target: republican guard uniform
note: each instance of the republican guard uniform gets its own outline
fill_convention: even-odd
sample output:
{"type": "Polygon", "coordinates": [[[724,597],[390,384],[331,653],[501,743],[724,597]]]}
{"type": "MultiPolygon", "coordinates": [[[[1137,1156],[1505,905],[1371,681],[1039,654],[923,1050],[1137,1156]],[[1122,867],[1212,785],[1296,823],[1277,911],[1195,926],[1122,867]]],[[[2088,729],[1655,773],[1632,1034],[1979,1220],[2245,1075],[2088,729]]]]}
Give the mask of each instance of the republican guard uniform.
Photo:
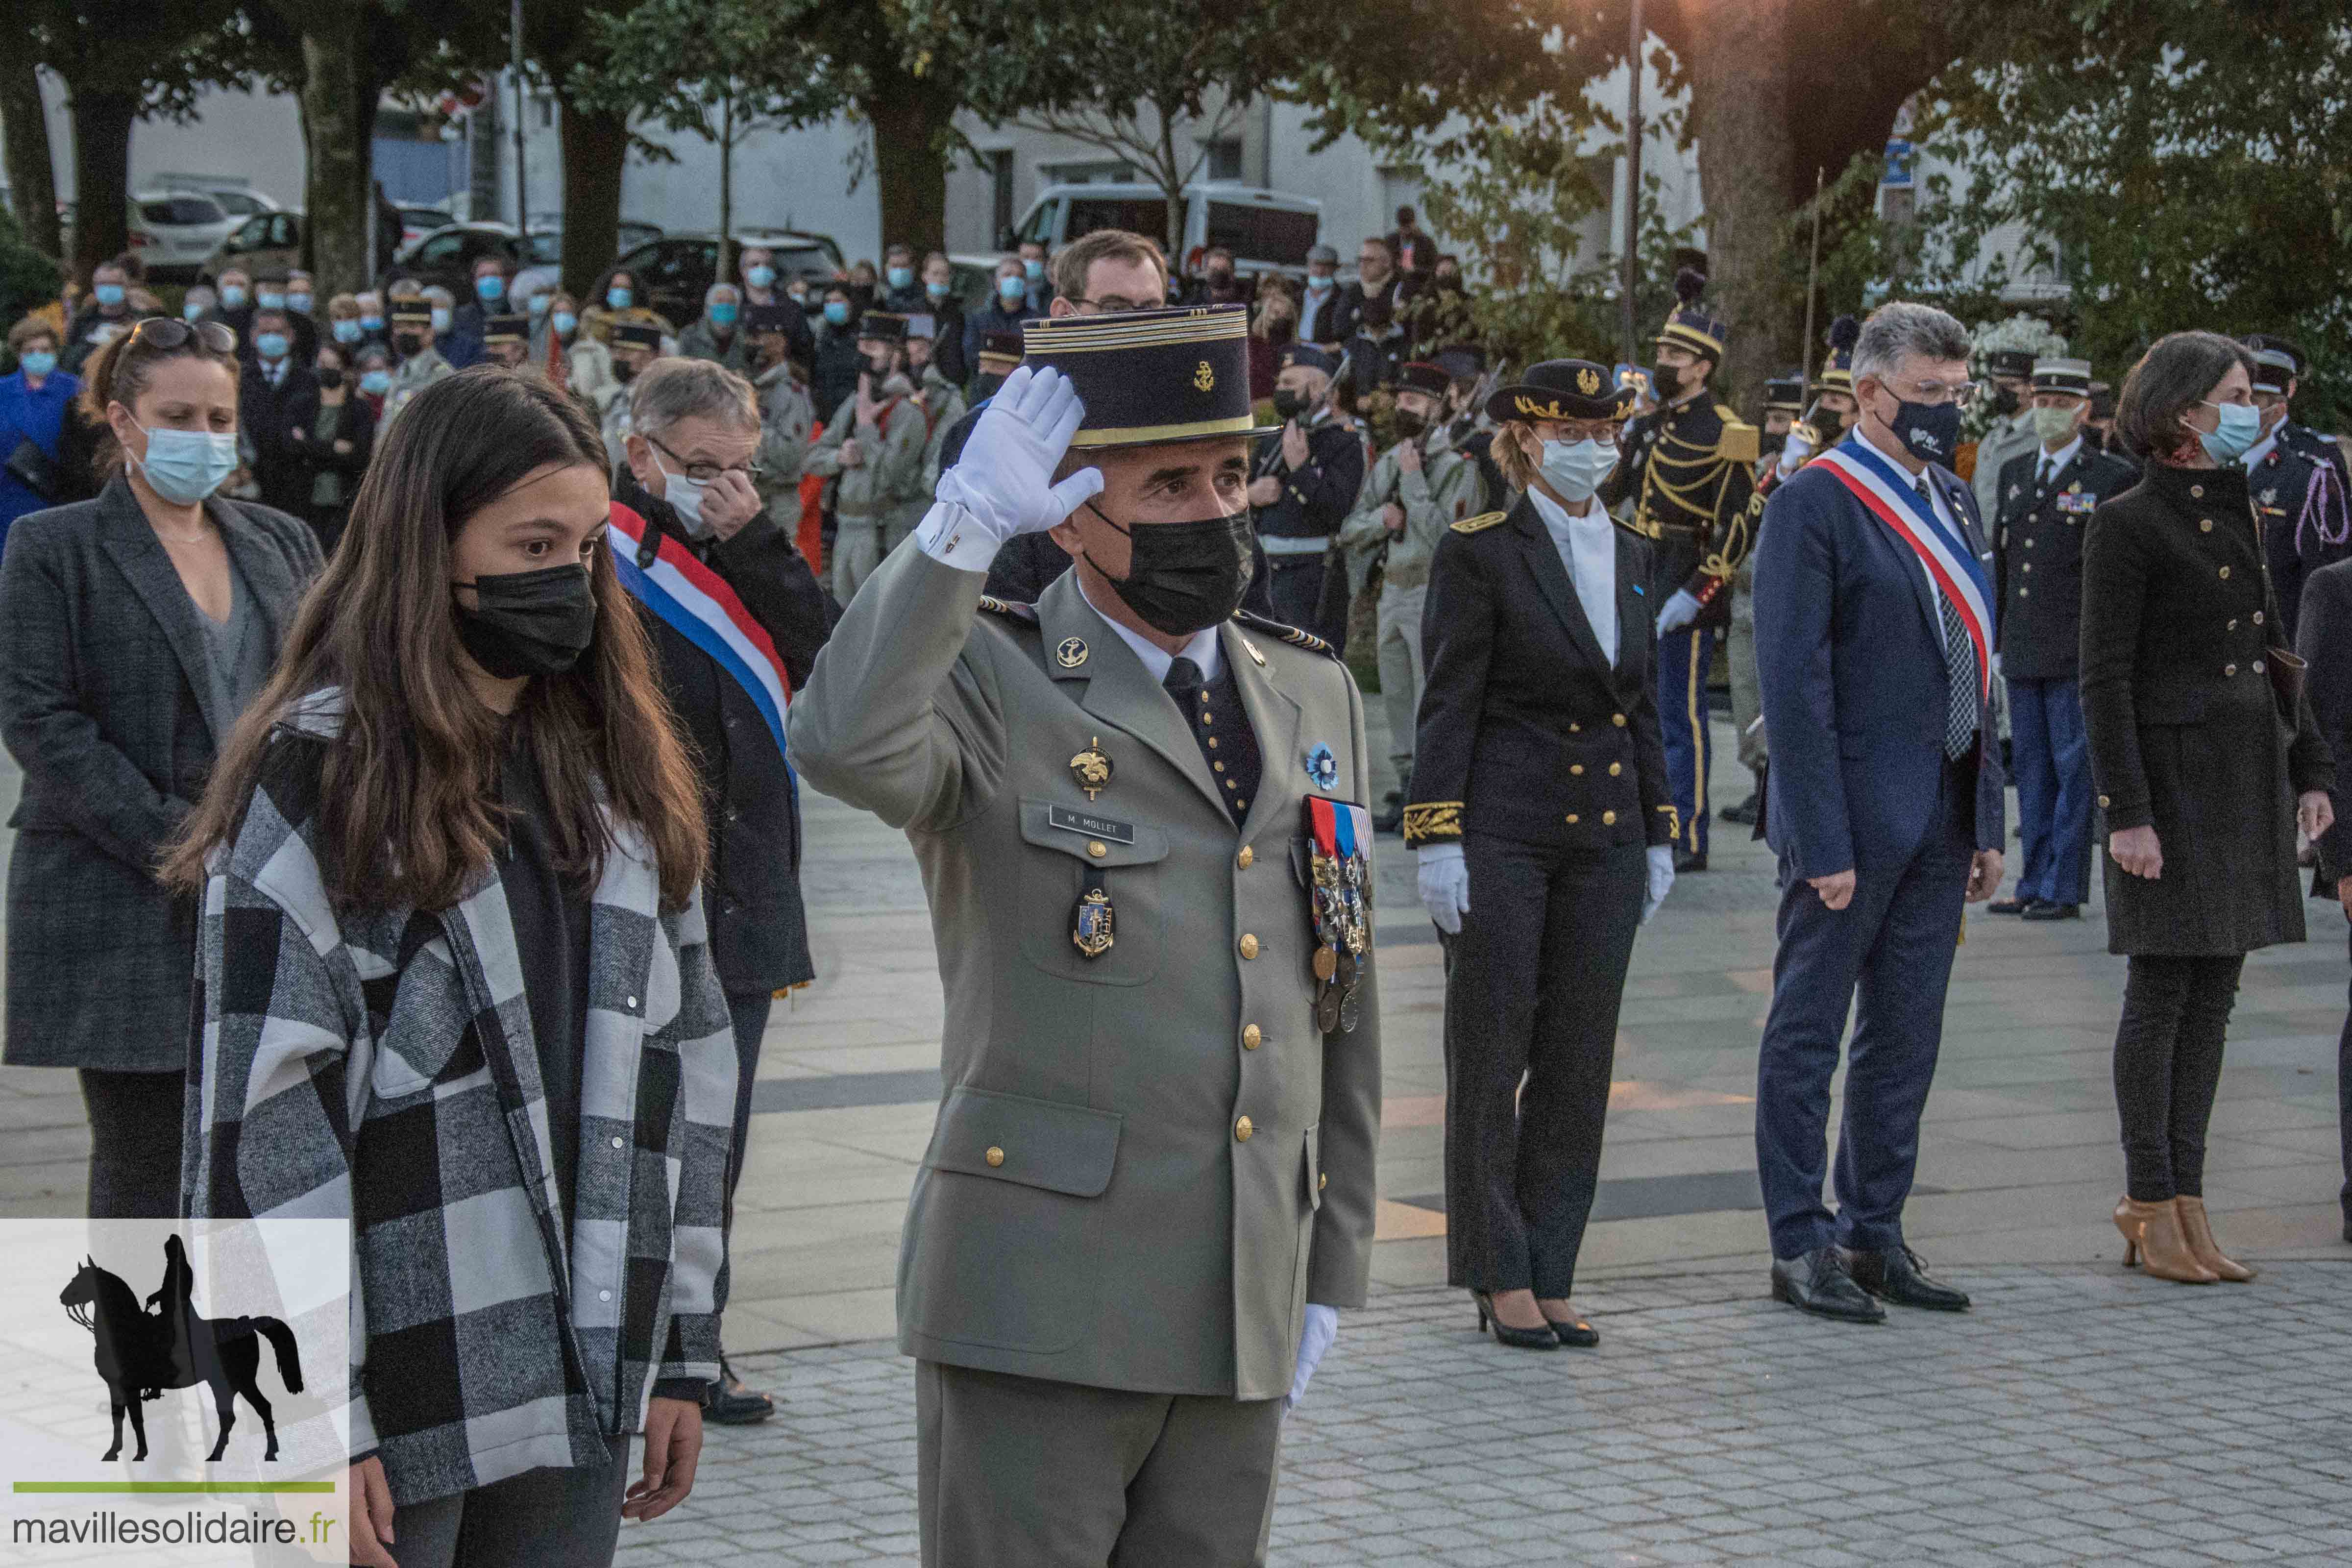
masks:
{"type": "MultiPolygon", "coordinates": [[[[1751,549],[1748,527],[1754,466],[1760,454],[1760,432],[1714,399],[1704,381],[1682,387],[1633,426],[1624,459],[1599,493],[1612,511],[1628,496],[1636,499],[1633,527],[1654,544],[1651,602],[1662,612],[1676,591],[1688,594],[1699,605],[1696,618],[1660,636],[1656,659],[1657,704],[1668,776],[1681,828],[1676,844],[1679,870],[1705,869],[1708,840],[1708,677],[1717,629],[1728,622],[1728,583],[1751,549]]],[[[1708,371],[1721,360],[1727,328],[1705,311],[1688,288],[1685,303],[1671,315],[1656,342],[1698,353],[1708,371]]]]}
{"type": "MultiPolygon", "coordinates": [[[[1239,456],[1255,430],[1247,391],[1245,310],[1237,306],[1033,321],[1024,362],[990,403],[909,547],[885,560],[850,606],[791,712],[792,753],[812,784],[906,829],[924,873],[945,994],[941,1104],[904,1225],[897,1294],[900,1350],[917,1359],[918,1468],[924,1562],[932,1568],[1263,1563],[1283,1405],[1317,1312],[1363,1301],[1372,1232],[1381,1079],[1366,795],[1371,775],[1360,697],[1346,668],[1309,634],[1217,607],[1178,658],[1095,608],[1076,568],[1052,582],[1034,606],[983,600],[984,568],[1002,540],[1082,516],[1067,479],[1047,489],[1062,454],[1142,447],[1181,464],[1220,437],[1239,456]]],[[[1201,524],[1135,522],[1132,537],[1201,524]]]]}
{"type": "MultiPolygon", "coordinates": [[[[2008,461],[2000,476],[1995,535],[1998,647],[2011,708],[2012,773],[2018,789],[2022,864],[2012,895],[1989,908],[2039,921],[2075,916],[2087,897],[2095,795],[2079,688],[2083,538],[2095,507],[2137,484],[2137,471],[2098,449],[2080,426],[2053,450],[2046,441],[2008,461]]],[[[2032,372],[2032,391],[2089,398],[2092,369],[2085,360],[2040,360],[2032,372]]]]}
{"type": "MultiPolygon", "coordinates": [[[[2294,422],[2291,412],[2244,456],[2244,463],[2285,630],[2282,642],[2291,645],[2297,626],[2304,584],[2314,572],[2352,554],[2352,468],[2338,440],[2294,422]]],[[[2245,340],[2256,361],[2254,391],[2291,398],[2306,365],[2300,349],[2283,338],[2257,333],[2245,340]]]]}

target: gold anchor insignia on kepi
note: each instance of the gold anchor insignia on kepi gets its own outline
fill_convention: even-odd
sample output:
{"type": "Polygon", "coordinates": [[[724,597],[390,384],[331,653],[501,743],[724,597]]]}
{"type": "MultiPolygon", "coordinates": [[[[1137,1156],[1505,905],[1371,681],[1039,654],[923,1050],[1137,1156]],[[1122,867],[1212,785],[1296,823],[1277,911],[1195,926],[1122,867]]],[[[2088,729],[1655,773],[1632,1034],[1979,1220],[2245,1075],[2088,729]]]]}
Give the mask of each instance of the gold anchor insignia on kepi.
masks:
{"type": "Polygon", "coordinates": [[[1087,643],[1081,638],[1074,637],[1064,639],[1056,647],[1055,656],[1058,662],[1063,668],[1076,668],[1087,661],[1089,651],[1087,643]]]}
{"type": "Polygon", "coordinates": [[[1192,382],[1199,391],[1205,393],[1213,390],[1215,384],[1214,371],[1207,360],[1198,362],[1192,382]]]}
{"type": "Polygon", "coordinates": [[[1087,747],[1071,757],[1068,765],[1074,780],[1091,802],[1110,782],[1114,770],[1112,761],[1099,750],[1099,737],[1092,737],[1087,747]]]}

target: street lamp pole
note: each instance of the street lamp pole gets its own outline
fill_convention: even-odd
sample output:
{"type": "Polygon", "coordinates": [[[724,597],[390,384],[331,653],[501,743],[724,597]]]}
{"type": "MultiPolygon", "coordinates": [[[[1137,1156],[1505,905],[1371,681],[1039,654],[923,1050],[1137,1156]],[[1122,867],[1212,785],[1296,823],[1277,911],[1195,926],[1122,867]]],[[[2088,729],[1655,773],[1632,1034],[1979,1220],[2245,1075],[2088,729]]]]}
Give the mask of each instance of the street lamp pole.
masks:
{"type": "Polygon", "coordinates": [[[1631,19],[1627,57],[1628,80],[1626,123],[1626,198],[1621,288],[1621,316],[1623,363],[1638,363],[1635,296],[1642,184],[1642,47],[1644,36],[1642,0],[1631,0],[1631,19]]]}
{"type": "Polygon", "coordinates": [[[525,105],[523,0],[510,0],[509,16],[511,72],[516,100],[513,130],[515,176],[516,223],[523,263],[529,265],[529,232],[525,167],[525,105]]]}

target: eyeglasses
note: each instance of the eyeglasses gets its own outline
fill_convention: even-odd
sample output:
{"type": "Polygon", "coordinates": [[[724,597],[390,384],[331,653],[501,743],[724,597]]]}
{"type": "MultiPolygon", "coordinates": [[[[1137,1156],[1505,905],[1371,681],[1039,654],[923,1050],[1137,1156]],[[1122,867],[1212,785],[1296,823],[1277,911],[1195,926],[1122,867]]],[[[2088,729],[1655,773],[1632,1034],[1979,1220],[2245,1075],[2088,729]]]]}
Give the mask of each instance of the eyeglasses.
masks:
{"type": "Polygon", "coordinates": [[[1071,302],[1083,313],[1124,313],[1162,308],[1164,300],[1136,301],[1116,294],[1097,299],[1076,299],[1071,302]]]}
{"type": "Polygon", "coordinates": [[[754,481],[765,476],[766,468],[755,462],[729,466],[707,462],[689,463],[678,453],[656,437],[647,436],[646,439],[653,446],[680,464],[679,473],[697,484],[711,483],[727,472],[737,472],[754,481]]]}
{"type": "Polygon", "coordinates": [[[1969,407],[1979,392],[1980,384],[1966,380],[1951,383],[1929,380],[1915,383],[1907,392],[1889,386],[1896,392],[1899,399],[1928,406],[1938,406],[1948,403],[1963,411],[1969,407]]]}
{"type": "Polygon", "coordinates": [[[131,342],[133,347],[146,347],[167,353],[184,347],[193,336],[206,352],[224,356],[234,355],[238,342],[235,331],[220,321],[188,322],[175,318],[157,316],[143,319],[132,328],[131,342]]]}

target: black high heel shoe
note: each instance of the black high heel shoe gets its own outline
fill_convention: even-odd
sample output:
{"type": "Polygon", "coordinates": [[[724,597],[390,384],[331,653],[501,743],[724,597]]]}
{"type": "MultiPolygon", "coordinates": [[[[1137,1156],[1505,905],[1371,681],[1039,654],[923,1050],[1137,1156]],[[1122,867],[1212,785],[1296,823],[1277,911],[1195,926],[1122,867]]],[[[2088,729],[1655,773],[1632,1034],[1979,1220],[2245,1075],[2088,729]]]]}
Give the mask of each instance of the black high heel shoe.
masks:
{"type": "Polygon", "coordinates": [[[1580,1319],[1564,1321],[1550,1319],[1547,1314],[1546,1321],[1560,1344],[1573,1348],[1596,1348],[1601,1341],[1598,1332],[1590,1323],[1580,1319]]]}
{"type": "Polygon", "coordinates": [[[1549,1326],[1542,1329],[1518,1329],[1504,1323],[1493,1314],[1491,1300],[1486,1292],[1471,1291],[1479,1314],[1479,1330],[1483,1333],[1491,1328],[1496,1341],[1506,1346],[1533,1350],[1556,1350],[1561,1342],[1556,1332],[1549,1326]]]}

